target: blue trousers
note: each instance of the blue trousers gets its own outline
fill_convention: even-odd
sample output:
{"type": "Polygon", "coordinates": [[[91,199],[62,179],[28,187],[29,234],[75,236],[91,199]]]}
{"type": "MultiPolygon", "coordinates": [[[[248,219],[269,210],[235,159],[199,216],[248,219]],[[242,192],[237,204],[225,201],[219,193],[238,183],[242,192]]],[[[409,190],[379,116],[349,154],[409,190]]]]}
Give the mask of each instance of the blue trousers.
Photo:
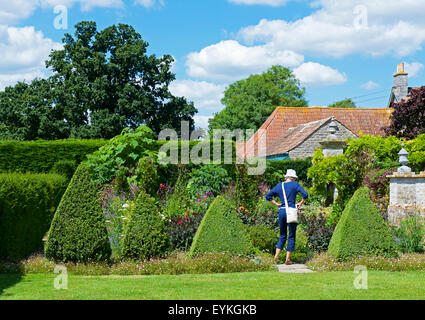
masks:
{"type": "Polygon", "coordinates": [[[287,223],[286,209],[283,207],[284,208],[279,208],[279,217],[280,235],[276,248],[279,249],[283,250],[284,247],[287,240],[288,240],[287,249],[288,252],[295,252],[296,231],[298,223],[287,223]],[[288,228],[289,230],[289,238],[288,235],[288,228]]]}

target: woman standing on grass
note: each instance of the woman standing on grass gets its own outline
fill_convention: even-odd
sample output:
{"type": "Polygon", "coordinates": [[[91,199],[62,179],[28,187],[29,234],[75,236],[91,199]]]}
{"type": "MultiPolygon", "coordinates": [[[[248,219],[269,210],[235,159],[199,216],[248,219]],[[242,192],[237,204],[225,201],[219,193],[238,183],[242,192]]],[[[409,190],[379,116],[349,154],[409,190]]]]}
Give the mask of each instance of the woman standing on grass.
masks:
{"type": "MultiPolygon", "coordinates": [[[[284,246],[287,239],[288,239],[287,249],[287,254],[285,264],[290,265],[294,263],[290,259],[291,255],[295,250],[295,246],[297,223],[287,223],[287,218],[284,199],[285,199],[283,192],[283,183],[278,183],[266,196],[267,201],[271,201],[275,205],[279,207],[279,217],[280,235],[276,249],[275,261],[279,261],[279,256],[284,246]],[[281,203],[278,203],[272,198],[276,196],[280,198],[281,203]],[[289,239],[286,232],[289,227],[289,239]]],[[[289,169],[285,177],[284,186],[288,204],[288,207],[300,209],[308,197],[307,193],[296,181],[298,177],[297,176],[295,170],[289,169]],[[296,197],[298,193],[302,193],[303,199],[300,203],[296,204],[296,197]]]]}

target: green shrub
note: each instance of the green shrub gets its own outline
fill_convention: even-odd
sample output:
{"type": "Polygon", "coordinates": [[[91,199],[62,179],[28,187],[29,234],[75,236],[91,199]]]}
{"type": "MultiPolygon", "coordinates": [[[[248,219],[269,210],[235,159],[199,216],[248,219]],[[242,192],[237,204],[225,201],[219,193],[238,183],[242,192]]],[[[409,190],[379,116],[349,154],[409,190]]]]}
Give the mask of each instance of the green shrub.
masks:
{"type": "Polygon", "coordinates": [[[164,215],[168,218],[173,218],[180,217],[190,208],[192,204],[190,200],[190,196],[188,192],[187,186],[188,178],[188,169],[184,166],[180,166],[178,169],[178,177],[173,189],[173,192],[166,195],[166,201],[164,211],[164,215]]]}
{"type": "Polygon", "coordinates": [[[123,247],[122,251],[123,257],[131,259],[140,260],[148,259],[161,256],[166,252],[169,247],[169,239],[167,235],[165,220],[161,215],[152,198],[142,190],[139,194],[137,198],[130,214],[130,218],[124,232],[123,247]]]}
{"type": "Polygon", "coordinates": [[[406,149],[408,150],[409,154],[409,164],[408,164],[412,169],[412,170],[417,172],[424,171],[425,169],[425,134],[421,134],[414,140],[410,141],[406,143],[406,149]]]}
{"type": "Polygon", "coordinates": [[[31,254],[42,247],[42,238],[49,229],[54,213],[67,186],[68,182],[64,177],[52,174],[23,174],[15,173],[13,174],[0,174],[0,259],[15,260],[23,258],[31,254]]]}
{"type": "Polygon", "coordinates": [[[276,184],[285,180],[285,176],[288,169],[292,169],[296,170],[299,181],[303,181],[307,186],[311,185],[311,180],[307,174],[308,170],[312,165],[312,158],[306,158],[308,159],[292,160],[267,161],[267,167],[265,172],[264,177],[268,184],[275,186],[276,184]]]}
{"type": "Polygon", "coordinates": [[[111,139],[97,151],[92,154],[88,155],[87,165],[93,176],[93,181],[103,184],[109,183],[119,174],[126,174],[128,170],[135,167],[139,160],[146,156],[154,156],[157,146],[154,139],[152,130],[145,126],[141,126],[133,130],[129,128],[124,129],[121,134],[111,139]]]}
{"type": "Polygon", "coordinates": [[[216,195],[218,195],[222,191],[223,187],[227,185],[230,181],[227,171],[219,165],[210,164],[208,165],[204,165],[197,169],[195,169],[191,172],[187,187],[192,198],[197,198],[198,193],[204,193],[209,191],[216,195]]]}
{"type": "Polygon", "coordinates": [[[98,196],[98,188],[91,180],[87,167],[83,164],[81,164],[74,175],[60,203],[53,220],[48,235],[48,239],[45,246],[45,253],[47,258],[57,261],[66,262],[70,261],[75,262],[98,261],[104,260],[109,258],[111,254],[111,250],[109,242],[105,219],[98,196]]]}
{"type": "Polygon", "coordinates": [[[201,253],[212,252],[228,252],[233,255],[247,255],[251,253],[253,249],[248,236],[247,236],[242,222],[237,216],[234,205],[230,200],[222,196],[218,196],[211,204],[200,225],[195,236],[189,253],[190,257],[194,256],[201,253]]]}
{"type": "Polygon", "coordinates": [[[59,161],[55,163],[51,171],[53,173],[59,174],[64,176],[69,180],[71,179],[75,172],[77,167],[77,164],[75,160],[59,160],[59,161]]]}
{"type": "Polygon", "coordinates": [[[339,260],[345,260],[359,256],[383,256],[392,257],[397,255],[394,243],[388,227],[380,214],[370,199],[368,188],[361,188],[355,192],[352,198],[348,203],[334,232],[329,247],[328,252],[333,256],[339,260]]]}
{"type": "Polygon", "coordinates": [[[278,233],[264,226],[259,225],[247,226],[247,232],[254,248],[256,248],[264,252],[270,253],[274,253],[276,246],[278,238],[278,233]]]}
{"type": "Polygon", "coordinates": [[[104,140],[82,140],[69,139],[65,140],[46,141],[44,140],[28,141],[0,141],[0,172],[21,172],[48,173],[59,160],[74,160],[77,164],[86,160],[86,156],[94,152],[107,142],[104,140]]]}
{"type": "Polygon", "coordinates": [[[412,215],[407,217],[401,221],[399,227],[393,227],[393,232],[398,250],[399,250],[405,253],[424,253],[424,241],[425,230],[424,225],[420,218],[416,215],[412,215]]]}

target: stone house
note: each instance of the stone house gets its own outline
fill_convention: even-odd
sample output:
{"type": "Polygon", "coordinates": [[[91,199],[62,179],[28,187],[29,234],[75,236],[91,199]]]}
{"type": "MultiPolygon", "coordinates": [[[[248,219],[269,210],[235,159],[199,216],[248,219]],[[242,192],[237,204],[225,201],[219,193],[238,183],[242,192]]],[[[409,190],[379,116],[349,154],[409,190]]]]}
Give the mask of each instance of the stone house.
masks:
{"type": "Polygon", "coordinates": [[[329,136],[331,127],[335,127],[334,139],[342,141],[348,138],[354,138],[358,137],[362,134],[380,136],[384,136],[384,128],[388,127],[390,123],[390,115],[393,109],[387,108],[377,108],[373,109],[357,108],[337,108],[319,107],[297,108],[277,107],[258,131],[245,143],[237,143],[237,152],[240,157],[265,157],[270,160],[295,159],[300,159],[313,156],[314,151],[323,145],[320,144],[329,136]]]}

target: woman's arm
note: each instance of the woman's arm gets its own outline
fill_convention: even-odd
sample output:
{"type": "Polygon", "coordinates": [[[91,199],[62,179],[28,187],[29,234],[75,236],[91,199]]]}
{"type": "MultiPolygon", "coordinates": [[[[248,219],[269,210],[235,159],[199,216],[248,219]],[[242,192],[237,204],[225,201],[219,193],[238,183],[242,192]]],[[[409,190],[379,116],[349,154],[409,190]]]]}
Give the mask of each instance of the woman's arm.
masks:
{"type": "Polygon", "coordinates": [[[266,196],[266,200],[279,207],[283,204],[280,204],[273,199],[273,197],[278,196],[278,191],[277,189],[278,185],[276,185],[266,196]]]}
{"type": "Polygon", "coordinates": [[[301,193],[303,197],[303,200],[297,204],[296,205],[297,209],[300,209],[303,204],[304,204],[306,199],[308,199],[308,195],[306,191],[298,184],[297,192],[301,193]]]}

